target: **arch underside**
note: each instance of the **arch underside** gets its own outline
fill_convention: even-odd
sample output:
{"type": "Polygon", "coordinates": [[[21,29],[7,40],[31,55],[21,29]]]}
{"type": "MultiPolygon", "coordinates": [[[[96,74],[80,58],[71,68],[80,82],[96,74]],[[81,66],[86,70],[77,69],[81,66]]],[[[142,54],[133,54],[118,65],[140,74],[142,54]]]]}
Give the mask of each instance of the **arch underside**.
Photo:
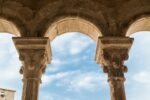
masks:
{"type": "Polygon", "coordinates": [[[5,33],[9,33],[12,34],[16,36],[20,36],[20,33],[16,26],[11,22],[4,19],[0,19],[0,32],[3,33],[1,32],[5,33]]]}
{"type": "Polygon", "coordinates": [[[51,41],[57,36],[68,32],[78,32],[83,33],[87,35],[93,39],[93,40],[97,41],[98,37],[101,36],[102,36],[102,35],[99,29],[94,25],[90,22],[85,20],[78,17],[73,17],[75,18],[69,17],[65,18],[64,18],[54,23],[48,28],[46,32],[45,37],[49,37],[51,41]]]}
{"type": "Polygon", "coordinates": [[[148,17],[144,17],[139,19],[130,25],[129,29],[127,31],[126,36],[129,36],[133,34],[134,33],[142,31],[150,31],[150,16],[148,17]]]}

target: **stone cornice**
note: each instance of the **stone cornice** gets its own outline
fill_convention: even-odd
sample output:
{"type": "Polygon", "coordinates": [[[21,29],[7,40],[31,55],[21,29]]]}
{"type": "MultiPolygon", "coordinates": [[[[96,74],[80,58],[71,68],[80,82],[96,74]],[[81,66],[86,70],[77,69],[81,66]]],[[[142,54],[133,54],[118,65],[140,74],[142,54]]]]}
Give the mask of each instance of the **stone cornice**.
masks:
{"type": "Polygon", "coordinates": [[[133,40],[133,38],[121,37],[123,38],[119,37],[99,37],[97,44],[96,55],[95,60],[96,58],[96,62],[100,64],[100,63],[104,62],[102,61],[103,59],[102,60],[104,53],[103,55],[105,49],[110,50],[110,53],[113,49],[118,50],[116,49],[120,50],[118,49],[127,50],[127,53],[130,48],[132,44],[133,40]]]}
{"type": "Polygon", "coordinates": [[[100,44],[101,46],[101,48],[130,48],[132,44],[133,39],[126,37],[120,38],[122,37],[108,37],[102,38],[104,37],[99,37],[99,41],[101,42],[98,42],[102,44],[100,44]]]}
{"type": "Polygon", "coordinates": [[[39,49],[44,50],[46,51],[47,59],[48,57],[47,62],[48,63],[50,63],[51,59],[51,55],[52,55],[51,51],[50,42],[49,38],[45,37],[40,38],[36,37],[24,38],[17,37],[13,37],[13,40],[18,51],[18,52],[23,49],[24,49],[28,50],[26,49],[39,50],[37,49],[41,50],[39,49]]]}

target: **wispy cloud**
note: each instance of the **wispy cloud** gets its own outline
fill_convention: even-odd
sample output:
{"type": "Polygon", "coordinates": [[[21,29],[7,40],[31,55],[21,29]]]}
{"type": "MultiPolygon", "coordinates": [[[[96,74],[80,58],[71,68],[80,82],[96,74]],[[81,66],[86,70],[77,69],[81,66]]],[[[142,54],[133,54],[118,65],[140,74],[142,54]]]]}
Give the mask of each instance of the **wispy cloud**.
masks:
{"type": "Polygon", "coordinates": [[[69,76],[73,74],[75,72],[60,72],[62,73],[58,73],[50,75],[43,75],[42,79],[43,83],[43,85],[45,85],[49,84],[49,85],[56,81],[57,80],[59,80],[64,79],[64,78],[69,76]]]}
{"type": "Polygon", "coordinates": [[[56,50],[53,52],[60,52],[61,54],[65,53],[69,53],[71,55],[75,55],[80,53],[88,46],[93,43],[95,42],[91,40],[82,34],[76,33],[66,33],[66,35],[63,35],[56,38],[56,39],[52,41],[52,46],[53,50],[56,50]]]}
{"type": "Polygon", "coordinates": [[[94,72],[89,72],[75,71],[71,71],[69,72],[63,72],[50,75],[44,75],[43,78],[43,86],[45,85],[49,85],[53,83],[56,84],[58,85],[56,86],[64,87],[68,88],[69,91],[77,91],[79,92],[83,90],[90,91],[94,91],[100,86],[105,87],[105,86],[107,83],[107,76],[106,78],[105,74],[102,74],[94,72]]]}
{"type": "Polygon", "coordinates": [[[100,88],[106,88],[105,86],[107,83],[107,76],[106,78],[103,74],[92,72],[86,72],[81,74],[76,75],[76,78],[73,80],[69,80],[71,81],[70,84],[71,82],[70,89],[71,89],[79,92],[83,90],[88,91],[94,92],[95,91],[99,88],[101,87],[99,86],[103,86],[100,88]]]}
{"type": "Polygon", "coordinates": [[[143,84],[147,85],[145,84],[149,85],[150,83],[150,79],[149,75],[150,77],[150,72],[146,71],[139,71],[141,72],[137,72],[133,77],[133,81],[134,80],[139,83],[145,85],[143,84]]]}
{"type": "Polygon", "coordinates": [[[0,50],[1,50],[0,53],[0,59],[1,63],[0,68],[1,68],[0,73],[1,73],[0,77],[0,81],[8,82],[13,80],[18,79],[19,71],[18,73],[19,69],[20,65],[21,65],[19,59],[18,60],[18,55],[14,45],[13,44],[12,40],[11,39],[12,35],[6,34],[4,36],[4,33],[2,37],[0,37],[0,41],[2,39],[3,42],[0,42],[0,46],[1,44],[5,44],[0,50]],[[6,74],[8,75],[5,75],[6,74]]]}

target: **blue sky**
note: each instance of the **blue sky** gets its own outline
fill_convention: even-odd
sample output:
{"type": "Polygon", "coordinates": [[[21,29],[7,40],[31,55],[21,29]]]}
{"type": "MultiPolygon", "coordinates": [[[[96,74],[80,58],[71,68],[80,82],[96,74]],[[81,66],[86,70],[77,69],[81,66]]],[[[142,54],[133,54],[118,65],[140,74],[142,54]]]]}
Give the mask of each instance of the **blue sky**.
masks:
{"type": "MultiPolygon", "coordinates": [[[[42,78],[42,83],[40,87],[39,100],[110,100],[109,87],[107,80],[107,74],[103,73],[102,69],[100,65],[96,64],[94,60],[95,56],[96,44],[92,39],[87,36],[83,34],[74,32],[75,33],[67,33],[63,35],[56,37],[51,43],[53,57],[52,63],[47,65],[47,69],[45,73],[42,78]]],[[[125,63],[128,67],[129,71],[126,75],[126,80],[125,84],[126,90],[127,100],[149,100],[150,96],[150,66],[150,32],[140,32],[130,36],[135,38],[134,43],[129,53],[130,57],[125,63]]],[[[18,55],[11,39],[12,35],[8,34],[2,34],[1,32],[0,37],[0,74],[1,72],[0,79],[0,88],[7,88],[16,90],[15,100],[21,100],[22,88],[22,80],[21,82],[22,77],[19,73],[19,71],[21,64],[18,58],[18,55]]]]}

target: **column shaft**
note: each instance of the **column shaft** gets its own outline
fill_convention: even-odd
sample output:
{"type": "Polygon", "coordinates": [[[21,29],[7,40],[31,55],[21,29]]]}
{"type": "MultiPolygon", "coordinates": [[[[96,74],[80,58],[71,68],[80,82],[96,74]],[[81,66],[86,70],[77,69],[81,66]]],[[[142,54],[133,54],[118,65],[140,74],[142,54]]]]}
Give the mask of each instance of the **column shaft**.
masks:
{"type": "Polygon", "coordinates": [[[38,95],[39,85],[39,81],[38,80],[30,79],[25,79],[27,80],[23,80],[23,87],[22,100],[38,100],[38,95]]]}
{"type": "Polygon", "coordinates": [[[106,69],[107,68],[106,74],[107,72],[108,76],[108,81],[110,86],[111,100],[126,100],[125,90],[124,85],[125,78],[124,76],[124,72],[128,71],[127,70],[127,67],[118,65],[114,62],[113,63],[115,64],[112,64],[113,66],[106,67],[105,65],[106,69]]]}
{"type": "Polygon", "coordinates": [[[124,86],[124,82],[123,81],[113,80],[111,81],[109,81],[110,89],[111,93],[110,91],[111,95],[111,100],[126,100],[125,91],[124,86]]]}

